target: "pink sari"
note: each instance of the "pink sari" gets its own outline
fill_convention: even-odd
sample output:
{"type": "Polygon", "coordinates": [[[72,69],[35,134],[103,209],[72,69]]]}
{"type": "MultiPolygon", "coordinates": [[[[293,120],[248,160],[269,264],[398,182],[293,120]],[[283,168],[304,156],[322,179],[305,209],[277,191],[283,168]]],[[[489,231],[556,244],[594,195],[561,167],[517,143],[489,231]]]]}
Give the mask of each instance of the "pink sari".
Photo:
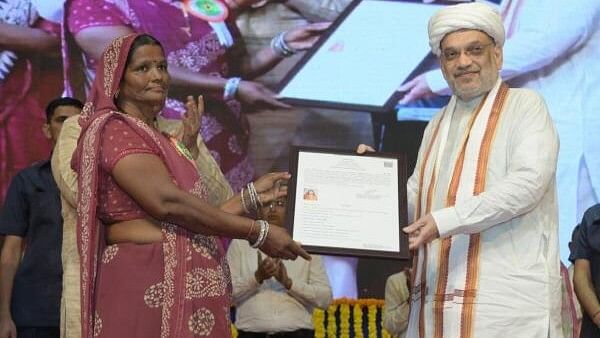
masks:
{"type": "MultiPolygon", "coordinates": [[[[236,74],[229,49],[221,45],[216,35],[208,23],[191,15],[186,18],[178,5],[180,1],[164,0],[149,1],[141,0],[71,0],[67,3],[66,14],[69,31],[74,35],[87,28],[96,27],[125,26],[136,32],[150,34],[161,42],[170,65],[185,68],[190,72],[222,77],[230,77],[236,74]]],[[[205,97],[206,111],[202,117],[201,133],[205,143],[232,187],[234,191],[238,191],[254,178],[254,170],[248,155],[248,145],[249,131],[247,119],[243,114],[241,103],[235,100],[223,101],[221,92],[216,93],[202,93],[205,97]]],[[[180,119],[185,111],[184,102],[174,98],[169,98],[161,114],[165,118],[180,119]]],[[[239,38],[236,28],[234,18],[230,17],[228,25],[234,38],[239,38]]],[[[95,68],[95,60],[88,58],[87,63],[91,71],[95,68]]],[[[189,96],[201,93],[189,92],[189,96]]]]}
{"type": "MultiPolygon", "coordinates": [[[[224,250],[216,237],[195,234],[176,224],[162,223],[163,242],[143,245],[125,243],[106,246],[104,238],[104,225],[98,218],[99,185],[101,145],[108,132],[104,127],[111,121],[118,121],[140,136],[151,147],[159,150],[158,155],[165,164],[176,184],[181,188],[200,198],[206,198],[206,190],[194,166],[178,152],[165,136],[136,119],[119,112],[112,99],[119,86],[129,49],[137,35],[129,35],[114,40],[105,51],[99,63],[99,71],[80,119],[82,131],[72,163],[74,170],[78,172],[78,223],[77,227],[78,247],[81,260],[81,293],[82,337],[220,337],[230,337],[229,303],[230,299],[230,278],[224,250]]],[[[114,138],[113,144],[121,146],[119,138],[114,138]]]]}

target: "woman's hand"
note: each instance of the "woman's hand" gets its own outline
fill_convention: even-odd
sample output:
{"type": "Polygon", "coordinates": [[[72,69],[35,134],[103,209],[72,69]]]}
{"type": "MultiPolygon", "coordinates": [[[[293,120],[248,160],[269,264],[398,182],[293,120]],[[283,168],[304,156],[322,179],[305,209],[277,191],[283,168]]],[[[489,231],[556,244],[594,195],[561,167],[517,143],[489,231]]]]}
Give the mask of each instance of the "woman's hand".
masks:
{"type": "Polygon", "coordinates": [[[276,182],[280,180],[287,180],[291,177],[289,173],[285,172],[276,172],[272,173],[269,173],[262,176],[254,182],[254,186],[259,196],[260,204],[266,204],[279,198],[287,195],[287,186],[276,185],[276,182]]]}
{"type": "Polygon", "coordinates": [[[187,96],[186,107],[186,112],[183,117],[182,121],[181,136],[181,141],[192,154],[193,158],[197,158],[199,151],[197,144],[197,139],[201,124],[201,117],[204,111],[204,105],[203,96],[199,94],[197,102],[193,96],[187,96]]]}
{"type": "Polygon", "coordinates": [[[323,22],[319,23],[315,23],[296,27],[286,32],[284,36],[284,39],[287,45],[296,51],[301,51],[306,50],[312,47],[319,37],[331,24],[330,22],[323,22]]]}
{"type": "Polygon", "coordinates": [[[295,259],[300,256],[307,260],[311,260],[311,256],[296,242],[293,240],[284,228],[276,225],[270,225],[269,231],[266,239],[264,243],[259,249],[271,257],[296,260],[295,259]]]}
{"type": "Polygon", "coordinates": [[[398,89],[398,91],[406,93],[403,97],[398,103],[401,104],[406,104],[417,100],[423,98],[428,98],[434,96],[434,94],[428,84],[425,76],[426,75],[422,74],[402,85],[398,89]]]}
{"type": "Polygon", "coordinates": [[[250,81],[241,81],[235,97],[252,108],[258,107],[275,108],[290,108],[292,107],[282,102],[277,99],[277,94],[258,82],[250,81]]]}

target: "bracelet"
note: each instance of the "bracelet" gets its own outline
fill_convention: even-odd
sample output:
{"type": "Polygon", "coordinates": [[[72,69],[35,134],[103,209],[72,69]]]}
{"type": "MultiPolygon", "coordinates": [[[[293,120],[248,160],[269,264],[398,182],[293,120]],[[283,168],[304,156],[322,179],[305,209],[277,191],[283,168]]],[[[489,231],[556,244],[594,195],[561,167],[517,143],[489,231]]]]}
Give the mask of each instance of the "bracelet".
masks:
{"type": "Polygon", "coordinates": [[[234,98],[238,90],[241,81],[241,77],[233,77],[228,79],[224,87],[223,98],[225,100],[230,100],[234,98]]]}
{"type": "Polygon", "coordinates": [[[265,231],[266,231],[265,226],[266,221],[265,223],[263,220],[257,220],[257,223],[259,223],[260,227],[259,235],[254,243],[250,243],[251,247],[253,248],[257,248],[262,244],[261,242],[263,239],[265,231]]]}
{"type": "Polygon", "coordinates": [[[259,204],[262,208],[263,205],[258,194],[256,190],[253,182],[252,182],[250,183],[249,183],[248,187],[251,194],[254,198],[254,201],[257,208],[259,204]]]}
{"type": "Polygon", "coordinates": [[[286,43],[284,38],[285,34],[285,32],[281,32],[272,39],[270,45],[273,51],[279,56],[284,57],[288,57],[296,53],[296,50],[292,48],[286,43]]]}
{"type": "Polygon", "coordinates": [[[251,213],[250,212],[248,208],[248,207],[244,198],[244,190],[243,186],[240,193],[241,203],[242,207],[245,213],[247,214],[251,213]]]}
{"type": "Polygon", "coordinates": [[[268,236],[269,231],[270,227],[270,224],[268,222],[264,221],[262,221],[265,226],[265,232],[263,237],[258,245],[258,248],[263,247],[261,246],[265,243],[268,236]]]}
{"type": "Polygon", "coordinates": [[[259,235],[256,241],[255,242],[250,244],[252,248],[260,248],[265,242],[268,236],[270,224],[269,223],[263,220],[259,220],[255,221],[260,224],[260,230],[259,235]]]}
{"type": "Polygon", "coordinates": [[[253,220],[249,231],[247,235],[246,236],[246,240],[248,240],[251,235],[255,225],[256,221],[257,220],[253,220]]]}

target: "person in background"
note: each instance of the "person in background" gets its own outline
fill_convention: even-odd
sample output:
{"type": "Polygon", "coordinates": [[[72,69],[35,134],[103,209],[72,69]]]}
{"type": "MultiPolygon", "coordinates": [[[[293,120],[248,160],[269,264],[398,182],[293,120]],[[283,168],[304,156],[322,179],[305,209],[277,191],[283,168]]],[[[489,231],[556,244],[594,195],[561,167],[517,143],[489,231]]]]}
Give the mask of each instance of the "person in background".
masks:
{"type": "MultiPolygon", "coordinates": [[[[244,241],[233,240],[228,250],[227,258],[231,271],[233,290],[233,304],[236,308],[236,324],[239,338],[265,338],[270,337],[293,338],[314,338],[314,329],[312,321],[313,308],[327,308],[332,298],[332,291],[320,256],[311,254],[312,260],[298,259],[294,261],[284,261],[267,257],[258,250],[251,247],[244,241]]],[[[282,197],[270,203],[262,209],[263,218],[274,224],[284,224],[286,199],[282,197]]]]}
{"type": "Polygon", "coordinates": [[[409,298],[410,294],[409,290],[410,282],[409,280],[410,274],[409,268],[405,270],[389,276],[386,282],[384,304],[382,316],[382,326],[391,334],[393,338],[405,338],[408,325],[409,307],[409,298]]]}
{"type": "MultiPolygon", "coordinates": [[[[60,257],[61,245],[62,221],[58,189],[52,177],[50,160],[40,161],[21,171],[14,177],[9,188],[6,201],[0,215],[0,233],[6,236],[0,257],[0,338],[59,337],[59,312],[62,274],[60,257]]],[[[59,136],[64,120],[80,112],[84,104],[75,99],[66,97],[53,100],[46,107],[47,122],[43,127],[43,134],[54,144],[59,136]]]]}
{"type": "Polygon", "coordinates": [[[600,251],[600,204],[597,204],[586,211],[581,222],[575,229],[573,233],[571,252],[569,259],[574,265],[574,274],[573,279],[575,292],[583,310],[583,316],[581,325],[580,338],[585,338],[600,337],[600,258],[598,254],[600,251]]]}

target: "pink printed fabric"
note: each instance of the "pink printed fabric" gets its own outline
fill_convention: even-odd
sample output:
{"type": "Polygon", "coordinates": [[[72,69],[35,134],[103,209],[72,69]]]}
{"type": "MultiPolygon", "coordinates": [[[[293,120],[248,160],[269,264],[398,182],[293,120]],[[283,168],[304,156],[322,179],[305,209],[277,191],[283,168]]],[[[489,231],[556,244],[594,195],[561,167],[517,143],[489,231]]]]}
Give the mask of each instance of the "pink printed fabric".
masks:
{"type": "MultiPolygon", "coordinates": [[[[8,185],[15,174],[37,160],[47,159],[50,153],[51,145],[49,141],[42,132],[42,127],[46,120],[44,108],[49,101],[61,95],[62,89],[62,75],[60,59],[56,58],[51,58],[42,54],[38,55],[18,54],[14,65],[4,80],[0,81],[0,205],[2,205],[8,185]],[[36,77],[45,81],[34,81],[36,77]]],[[[41,29],[51,34],[59,36],[60,25],[39,19],[33,27],[41,29]]]]}
{"type": "Polygon", "coordinates": [[[180,154],[166,137],[139,120],[119,112],[113,101],[124,71],[126,58],[131,45],[137,35],[133,34],[115,39],[106,49],[98,65],[102,71],[98,73],[79,121],[82,131],[72,162],[72,167],[78,174],[78,222],[77,227],[78,247],[81,263],[81,302],[82,338],[101,337],[121,338],[130,337],[230,337],[229,311],[231,290],[231,281],[223,247],[217,237],[195,234],[176,224],[162,223],[163,242],[145,245],[126,243],[107,246],[104,237],[105,225],[100,219],[100,210],[111,211],[100,204],[107,198],[101,186],[102,174],[112,170],[112,166],[122,157],[135,153],[152,153],[160,157],[178,186],[201,199],[206,199],[206,189],[193,164],[180,154]],[[122,132],[135,133],[133,137],[109,137],[122,132]],[[146,152],[144,144],[151,150],[146,152]]]}
{"type": "MultiPolygon", "coordinates": [[[[186,19],[180,7],[180,1],[158,0],[149,1],[141,0],[71,0],[67,5],[67,19],[69,31],[75,35],[89,27],[125,26],[136,32],[151,34],[159,40],[164,48],[169,64],[187,69],[191,72],[228,78],[235,75],[229,51],[219,43],[217,36],[207,22],[190,15],[186,19]]],[[[235,191],[240,191],[243,186],[253,179],[254,171],[248,156],[248,146],[249,132],[247,119],[242,113],[242,107],[237,100],[223,101],[221,92],[205,96],[206,110],[202,117],[201,133],[208,148],[235,191]]],[[[172,119],[180,119],[185,111],[184,102],[174,98],[169,98],[161,116],[172,119]]],[[[228,25],[234,37],[240,37],[232,17],[228,25]]],[[[88,59],[88,65],[95,69],[95,61],[88,59]]]]}

